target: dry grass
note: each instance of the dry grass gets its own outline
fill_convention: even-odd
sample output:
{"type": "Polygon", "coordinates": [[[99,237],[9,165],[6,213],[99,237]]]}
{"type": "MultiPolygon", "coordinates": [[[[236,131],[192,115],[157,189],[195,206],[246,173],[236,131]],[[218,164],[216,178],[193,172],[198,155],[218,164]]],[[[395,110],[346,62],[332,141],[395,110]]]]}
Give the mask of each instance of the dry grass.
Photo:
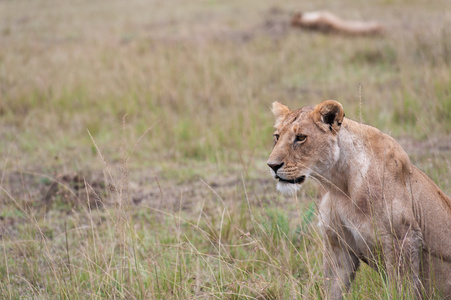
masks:
{"type": "MultiPolygon", "coordinates": [[[[368,123],[399,138],[416,163],[450,195],[451,103],[451,21],[448,1],[373,2],[343,1],[339,3],[286,1],[226,1],[78,1],[74,3],[50,0],[24,1],[0,1],[0,187],[0,232],[3,254],[0,263],[0,294],[2,298],[244,298],[322,298],[321,245],[316,229],[315,213],[308,212],[319,195],[316,186],[308,184],[298,199],[286,199],[276,194],[264,163],[271,147],[272,117],[268,106],[276,99],[294,108],[333,98],[343,103],[348,117],[368,123]],[[388,26],[386,36],[354,38],[306,32],[289,28],[286,23],[295,10],[329,9],[347,18],[380,20],[388,26]],[[362,88],[362,105],[359,101],[359,84],[362,88]]],[[[348,298],[386,299],[391,292],[379,274],[363,268],[348,298]]]]}

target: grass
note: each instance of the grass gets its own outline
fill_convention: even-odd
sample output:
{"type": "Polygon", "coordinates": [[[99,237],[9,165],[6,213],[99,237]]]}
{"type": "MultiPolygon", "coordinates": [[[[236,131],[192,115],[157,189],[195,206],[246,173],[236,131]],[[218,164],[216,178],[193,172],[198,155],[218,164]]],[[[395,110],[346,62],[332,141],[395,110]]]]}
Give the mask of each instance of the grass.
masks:
{"type": "MultiPolygon", "coordinates": [[[[341,1],[340,6],[324,1],[312,3],[262,1],[139,1],[79,1],[75,4],[50,0],[0,2],[0,198],[0,298],[68,298],[187,299],[198,298],[257,299],[323,298],[321,243],[314,205],[321,192],[311,182],[292,200],[277,194],[264,162],[271,149],[273,117],[268,108],[275,99],[295,108],[332,98],[342,102],[347,116],[375,126],[399,139],[416,165],[426,172],[446,193],[451,194],[450,170],[451,96],[449,20],[446,1],[375,2],[341,1]],[[295,10],[331,9],[346,18],[382,20],[388,28],[386,36],[353,38],[307,32],[288,28],[286,23],[295,10]],[[359,102],[359,85],[362,89],[362,106],[359,102]]],[[[361,269],[347,299],[386,299],[394,295],[381,275],[368,268],[361,269]]]]}

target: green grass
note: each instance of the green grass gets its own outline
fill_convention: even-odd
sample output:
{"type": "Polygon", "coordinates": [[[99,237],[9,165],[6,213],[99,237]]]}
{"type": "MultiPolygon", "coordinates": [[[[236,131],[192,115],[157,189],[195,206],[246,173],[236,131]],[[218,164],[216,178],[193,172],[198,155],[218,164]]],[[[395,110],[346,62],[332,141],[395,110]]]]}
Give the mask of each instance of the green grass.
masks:
{"type": "MultiPolygon", "coordinates": [[[[0,298],[32,298],[223,299],[319,299],[323,298],[321,246],[314,203],[320,195],[318,186],[308,182],[295,200],[278,196],[265,164],[272,145],[273,117],[269,108],[274,99],[296,108],[332,98],[343,102],[346,116],[373,125],[399,139],[417,166],[428,174],[446,193],[451,194],[450,169],[451,130],[450,21],[446,14],[447,1],[373,2],[341,1],[339,7],[331,2],[224,1],[79,1],[75,4],[50,0],[0,2],[0,238],[0,298]],[[351,37],[306,32],[285,26],[294,11],[327,8],[346,18],[380,20],[389,28],[383,37],[351,37]]],[[[364,266],[359,273],[347,299],[386,299],[395,296],[380,274],[364,266]]]]}

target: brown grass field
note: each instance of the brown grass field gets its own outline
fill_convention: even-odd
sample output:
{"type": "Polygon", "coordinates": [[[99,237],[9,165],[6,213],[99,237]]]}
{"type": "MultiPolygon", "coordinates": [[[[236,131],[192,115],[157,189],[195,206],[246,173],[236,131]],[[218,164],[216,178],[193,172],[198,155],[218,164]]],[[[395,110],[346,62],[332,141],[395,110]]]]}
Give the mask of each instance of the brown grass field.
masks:
{"type": "MultiPolygon", "coordinates": [[[[277,194],[266,163],[272,144],[273,117],[269,109],[276,99],[293,108],[315,104],[327,98],[342,102],[347,117],[370,124],[395,137],[408,152],[413,162],[433,179],[446,194],[451,195],[451,2],[443,0],[431,1],[278,1],[152,0],[110,1],[2,0],[0,6],[0,299],[323,299],[321,240],[318,233],[315,207],[320,191],[314,183],[308,183],[293,200],[277,194]],[[387,29],[383,36],[361,37],[319,33],[288,26],[294,12],[326,9],[348,19],[380,21],[387,29]]],[[[381,275],[364,266],[345,299],[405,299],[411,296],[408,285],[404,293],[396,294],[381,275]]]]}

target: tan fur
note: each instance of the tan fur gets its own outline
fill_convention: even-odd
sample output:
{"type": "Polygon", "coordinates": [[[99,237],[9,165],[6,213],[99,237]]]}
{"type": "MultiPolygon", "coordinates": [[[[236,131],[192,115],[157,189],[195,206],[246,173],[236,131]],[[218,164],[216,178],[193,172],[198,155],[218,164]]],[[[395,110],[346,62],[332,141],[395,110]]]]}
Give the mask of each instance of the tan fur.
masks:
{"type": "Polygon", "coordinates": [[[298,13],[294,15],[291,21],[292,26],[295,26],[327,32],[336,32],[351,35],[358,35],[379,34],[383,33],[384,29],[383,26],[376,22],[360,21],[351,21],[342,19],[335,15],[327,11],[317,11],[315,12],[310,12],[298,13]]]}
{"type": "Polygon", "coordinates": [[[281,192],[294,193],[309,176],[317,180],[327,191],[319,205],[320,226],[323,234],[325,283],[328,299],[340,299],[348,289],[361,261],[380,271],[381,264],[391,282],[401,287],[402,279],[407,278],[419,298],[430,293],[431,287],[437,287],[445,299],[451,298],[451,199],[440,190],[433,181],[411,163],[407,154],[394,139],[375,128],[345,118],[341,103],[328,99],[315,107],[306,107],[293,111],[278,102],[273,103],[273,111],[278,112],[275,133],[278,139],[268,160],[273,175],[280,179],[277,187],[281,192]],[[302,183],[292,183],[298,180],[302,183]]]}

